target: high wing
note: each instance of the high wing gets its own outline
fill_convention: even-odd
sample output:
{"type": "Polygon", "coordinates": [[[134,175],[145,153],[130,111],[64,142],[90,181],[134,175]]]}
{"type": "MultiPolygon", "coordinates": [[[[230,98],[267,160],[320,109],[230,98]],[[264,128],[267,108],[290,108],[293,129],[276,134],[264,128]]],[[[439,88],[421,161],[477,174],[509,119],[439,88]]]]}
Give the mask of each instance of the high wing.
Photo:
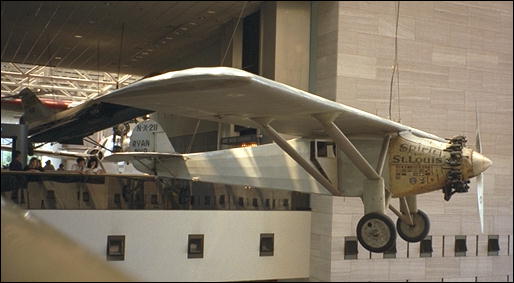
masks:
{"type": "Polygon", "coordinates": [[[195,68],[167,73],[144,79],[138,82],[113,92],[98,99],[100,101],[143,109],[171,113],[176,115],[227,123],[237,124],[252,127],[259,127],[250,119],[259,118],[273,118],[271,124],[278,132],[303,137],[324,137],[325,133],[320,123],[311,117],[315,114],[332,113],[339,115],[334,122],[347,135],[368,134],[378,135],[392,132],[409,131],[418,136],[444,141],[442,138],[377,116],[352,107],[335,102],[275,81],[264,78],[238,69],[223,67],[212,67],[210,68],[195,68]]]}

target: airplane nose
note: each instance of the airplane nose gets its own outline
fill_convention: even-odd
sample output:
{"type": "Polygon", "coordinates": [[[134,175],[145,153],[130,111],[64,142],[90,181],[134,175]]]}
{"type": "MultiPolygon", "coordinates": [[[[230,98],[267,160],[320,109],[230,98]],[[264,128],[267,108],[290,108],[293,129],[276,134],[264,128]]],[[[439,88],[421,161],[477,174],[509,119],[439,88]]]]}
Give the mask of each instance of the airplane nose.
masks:
{"type": "Polygon", "coordinates": [[[472,158],[473,174],[474,176],[478,176],[479,174],[483,172],[487,169],[492,165],[492,161],[488,158],[481,154],[477,152],[473,152],[472,158]]]}

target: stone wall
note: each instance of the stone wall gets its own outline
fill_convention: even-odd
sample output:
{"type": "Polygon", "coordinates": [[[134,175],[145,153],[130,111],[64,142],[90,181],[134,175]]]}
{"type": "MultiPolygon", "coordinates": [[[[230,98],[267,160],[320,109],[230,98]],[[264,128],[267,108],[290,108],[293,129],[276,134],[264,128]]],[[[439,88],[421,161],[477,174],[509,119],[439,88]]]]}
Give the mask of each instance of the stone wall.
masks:
{"type": "MultiPolygon", "coordinates": [[[[311,280],[332,281],[364,280],[383,281],[392,280],[441,281],[466,280],[475,281],[512,281],[512,218],[513,204],[512,184],[513,100],[512,60],[513,2],[427,2],[401,1],[398,32],[399,100],[397,82],[394,81],[391,119],[445,138],[461,134],[468,136],[468,146],[475,146],[476,108],[478,108],[482,139],[483,153],[494,162],[485,174],[485,232],[481,235],[477,209],[476,186],[472,180],[470,193],[454,195],[450,202],[443,201],[442,193],[436,192],[418,196],[418,207],[430,216],[434,250],[432,258],[419,258],[419,243],[409,245],[397,237],[397,259],[383,259],[382,254],[371,254],[359,246],[358,260],[344,260],[344,236],[355,236],[355,227],[363,212],[363,208],[359,199],[316,196],[312,197],[311,280]],[[467,235],[467,257],[454,257],[454,235],[467,235]],[[500,235],[500,256],[487,256],[487,235],[500,235]]],[[[319,8],[316,94],[385,117],[389,117],[390,85],[395,52],[394,41],[397,2],[321,2],[319,8]],[[337,62],[337,68],[331,68],[330,62],[337,62]]],[[[395,221],[395,215],[388,213],[395,221]]]]}

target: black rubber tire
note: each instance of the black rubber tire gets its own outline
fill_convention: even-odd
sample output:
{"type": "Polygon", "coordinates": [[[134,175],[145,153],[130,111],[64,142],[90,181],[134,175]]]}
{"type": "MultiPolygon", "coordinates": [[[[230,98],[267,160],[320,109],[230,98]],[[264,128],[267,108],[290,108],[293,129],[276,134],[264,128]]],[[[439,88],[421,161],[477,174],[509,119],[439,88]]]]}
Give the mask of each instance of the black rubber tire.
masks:
{"type": "Polygon", "coordinates": [[[357,237],[361,245],[368,250],[372,252],[378,253],[382,253],[390,249],[393,244],[394,246],[396,239],[396,232],[395,228],[394,223],[387,215],[379,213],[370,213],[365,215],[359,220],[356,231],[357,237]],[[389,240],[383,245],[379,247],[374,247],[369,245],[365,240],[362,234],[362,230],[365,223],[373,219],[380,221],[384,223],[389,231],[389,240]]]}
{"type": "Polygon", "coordinates": [[[423,221],[424,225],[423,229],[414,235],[410,234],[406,231],[406,229],[410,229],[410,231],[413,231],[408,224],[403,222],[400,218],[397,219],[396,226],[398,233],[402,239],[403,239],[408,242],[419,242],[425,238],[428,234],[430,229],[430,222],[428,216],[422,211],[420,210],[419,209],[415,215],[414,214],[415,220],[417,219],[423,221]]]}

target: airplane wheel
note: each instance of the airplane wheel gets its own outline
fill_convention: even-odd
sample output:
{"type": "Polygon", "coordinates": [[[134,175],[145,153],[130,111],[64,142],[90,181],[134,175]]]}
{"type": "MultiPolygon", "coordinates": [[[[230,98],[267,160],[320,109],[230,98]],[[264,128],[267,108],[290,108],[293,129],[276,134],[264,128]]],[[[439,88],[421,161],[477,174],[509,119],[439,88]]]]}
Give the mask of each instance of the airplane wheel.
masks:
{"type": "Polygon", "coordinates": [[[360,220],[357,226],[357,237],[360,243],[368,250],[373,252],[380,253],[387,251],[395,242],[396,238],[396,233],[393,221],[386,215],[379,213],[370,213],[363,216],[360,220]]]}
{"type": "Polygon", "coordinates": [[[396,227],[401,238],[408,242],[418,242],[424,239],[428,235],[430,227],[430,222],[428,217],[423,211],[419,210],[413,215],[413,219],[414,225],[410,225],[404,222],[399,218],[397,220],[396,227]]]}

